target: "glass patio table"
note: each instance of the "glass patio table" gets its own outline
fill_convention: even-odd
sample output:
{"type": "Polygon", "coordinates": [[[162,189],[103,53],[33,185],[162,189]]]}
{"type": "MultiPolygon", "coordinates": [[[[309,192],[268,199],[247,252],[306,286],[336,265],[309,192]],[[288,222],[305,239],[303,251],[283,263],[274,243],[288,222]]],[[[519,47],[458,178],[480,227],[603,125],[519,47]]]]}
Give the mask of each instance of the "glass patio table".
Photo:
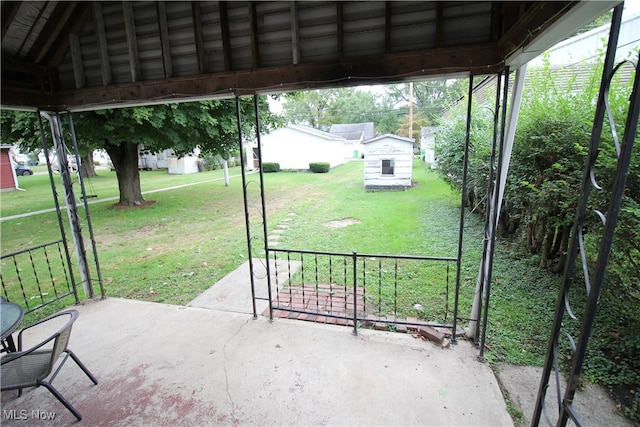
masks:
{"type": "Polygon", "coordinates": [[[2,298],[0,306],[0,318],[1,334],[0,338],[2,345],[4,351],[12,352],[16,351],[15,343],[11,334],[19,327],[23,319],[24,313],[22,307],[16,304],[9,302],[2,298]]]}

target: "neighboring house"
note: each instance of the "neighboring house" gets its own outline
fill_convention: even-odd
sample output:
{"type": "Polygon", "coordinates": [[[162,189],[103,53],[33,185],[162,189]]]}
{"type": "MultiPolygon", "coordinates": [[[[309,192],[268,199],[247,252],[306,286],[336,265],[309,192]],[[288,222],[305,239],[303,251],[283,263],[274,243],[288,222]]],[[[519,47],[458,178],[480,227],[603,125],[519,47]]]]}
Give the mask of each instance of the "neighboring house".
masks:
{"type": "Polygon", "coordinates": [[[364,148],[363,142],[373,138],[375,135],[373,122],[367,122],[365,123],[339,124],[332,124],[328,133],[345,138],[344,149],[344,154],[345,158],[363,158],[364,148]]]}
{"type": "Polygon", "coordinates": [[[174,151],[170,149],[157,153],[151,153],[146,151],[143,145],[139,145],[138,150],[138,168],[142,170],[146,170],[169,169],[168,160],[170,156],[174,155],[174,151]]]}
{"type": "Polygon", "coordinates": [[[432,168],[436,168],[435,147],[435,140],[436,134],[440,128],[437,127],[423,127],[421,130],[420,153],[423,161],[432,168]]]}
{"type": "Polygon", "coordinates": [[[14,146],[2,144],[0,147],[0,191],[10,191],[18,188],[18,183],[14,168],[14,165],[11,156],[11,151],[14,146]]]}
{"type": "Polygon", "coordinates": [[[168,157],[168,174],[187,174],[196,173],[200,172],[198,164],[199,159],[197,156],[189,155],[178,158],[177,156],[173,155],[168,157]]]}
{"type": "Polygon", "coordinates": [[[167,169],[169,174],[185,174],[196,173],[200,171],[198,165],[199,159],[198,155],[199,150],[196,148],[196,155],[191,154],[178,158],[175,154],[173,150],[169,149],[156,153],[146,152],[144,146],[140,146],[138,150],[138,168],[142,170],[150,170],[167,169]]]}
{"type": "Polygon", "coordinates": [[[412,183],[413,147],[414,139],[390,134],[387,134],[365,141],[364,174],[365,190],[393,190],[410,188],[412,183]]]}
{"type": "MultiPolygon", "coordinates": [[[[557,86],[571,84],[574,89],[580,88],[592,72],[594,61],[599,58],[600,52],[605,46],[609,30],[609,23],[591,30],[565,40],[557,44],[547,51],[546,55],[541,55],[529,62],[524,84],[525,92],[530,84],[530,76],[534,70],[543,66],[546,57],[548,59],[550,68],[557,86]]],[[[621,61],[640,48],[640,12],[629,15],[623,15],[616,54],[616,63],[621,61]]],[[[476,83],[473,90],[473,98],[480,105],[493,105],[496,91],[496,75],[491,75],[476,83]]],[[[628,81],[632,76],[633,65],[625,63],[617,73],[622,76],[622,81],[628,81]]],[[[452,108],[443,111],[443,116],[447,118],[452,108]]],[[[513,86],[513,73],[510,77],[509,86],[513,86]]],[[[466,102],[463,97],[457,102],[466,102]]],[[[638,57],[631,56],[634,60],[638,57]]]]}
{"type": "Polygon", "coordinates": [[[276,129],[269,134],[261,135],[261,141],[262,161],[279,163],[281,169],[304,170],[309,169],[309,163],[322,162],[328,162],[332,168],[345,163],[343,154],[345,138],[337,136],[309,127],[297,125],[290,125],[283,128],[276,129]]]}

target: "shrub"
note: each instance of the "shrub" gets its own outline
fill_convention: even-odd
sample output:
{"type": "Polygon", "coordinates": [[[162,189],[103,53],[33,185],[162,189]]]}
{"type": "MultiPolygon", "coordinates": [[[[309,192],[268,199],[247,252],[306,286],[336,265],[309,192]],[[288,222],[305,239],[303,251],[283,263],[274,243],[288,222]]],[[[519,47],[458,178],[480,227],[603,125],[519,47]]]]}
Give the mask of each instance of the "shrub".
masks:
{"type": "Polygon", "coordinates": [[[313,163],[310,163],[309,166],[310,170],[315,173],[326,173],[328,172],[330,168],[330,164],[327,162],[317,162],[313,163]]]}
{"type": "Polygon", "coordinates": [[[267,173],[274,172],[278,172],[280,171],[280,167],[279,163],[271,162],[264,162],[262,165],[263,169],[263,172],[267,173]]]}

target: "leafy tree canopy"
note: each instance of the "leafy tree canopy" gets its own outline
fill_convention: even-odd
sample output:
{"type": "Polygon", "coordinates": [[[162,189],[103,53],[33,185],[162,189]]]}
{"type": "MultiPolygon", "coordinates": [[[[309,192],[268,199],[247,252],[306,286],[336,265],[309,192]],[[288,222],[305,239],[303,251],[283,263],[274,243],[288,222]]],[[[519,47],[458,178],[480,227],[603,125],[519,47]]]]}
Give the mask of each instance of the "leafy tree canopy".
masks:
{"type": "MultiPolygon", "coordinates": [[[[80,151],[91,152],[99,147],[105,149],[109,155],[118,177],[121,204],[132,206],[144,203],[140,188],[138,169],[138,147],[143,144],[146,151],[155,152],[171,149],[179,156],[187,155],[197,147],[204,153],[227,157],[238,151],[238,128],[235,100],[209,100],[184,103],[178,103],[73,113],[73,120],[80,151]]],[[[2,139],[16,142],[30,150],[40,150],[41,140],[37,117],[35,113],[2,111],[2,139]]],[[[255,127],[254,103],[248,99],[241,99],[240,105],[243,135],[252,135],[255,127]]],[[[268,127],[273,122],[265,97],[259,97],[259,110],[263,113],[261,119],[268,127]]],[[[63,127],[68,122],[63,119],[63,127]]],[[[44,128],[48,131],[47,123],[44,128]]]]}

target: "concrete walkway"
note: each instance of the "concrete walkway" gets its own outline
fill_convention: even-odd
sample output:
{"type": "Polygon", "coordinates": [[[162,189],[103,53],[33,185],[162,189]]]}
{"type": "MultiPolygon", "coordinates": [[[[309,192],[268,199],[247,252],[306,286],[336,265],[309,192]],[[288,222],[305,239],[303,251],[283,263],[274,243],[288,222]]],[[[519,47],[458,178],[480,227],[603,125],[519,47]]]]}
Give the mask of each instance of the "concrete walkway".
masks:
{"type": "MultiPolygon", "coordinates": [[[[213,309],[238,313],[253,314],[253,308],[250,281],[250,273],[249,260],[224,277],[214,285],[187,304],[187,306],[213,309]]],[[[256,258],[253,263],[254,283],[255,294],[257,298],[256,305],[256,314],[262,314],[269,306],[269,297],[267,281],[265,260],[256,258]]],[[[276,284],[276,273],[281,279],[295,274],[301,264],[299,261],[291,261],[279,260],[276,265],[276,261],[270,260],[271,287],[272,295],[275,296],[277,291],[276,284]]]]}
{"type": "MultiPolygon", "coordinates": [[[[94,386],[70,360],[54,383],[85,417],[78,425],[132,426],[217,425],[401,425],[496,426],[512,424],[495,377],[489,366],[476,362],[476,351],[465,341],[446,350],[408,335],[362,329],[357,337],[351,334],[351,328],[281,319],[273,322],[242,313],[110,298],[88,302],[77,307],[81,316],[74,326],[70,346],[100,380],[94,386]]],[[[2,392],[2,425],[76,425],[75,419],[45,388],[26,390],[20,398],[15,392],[2,392]]]]}

